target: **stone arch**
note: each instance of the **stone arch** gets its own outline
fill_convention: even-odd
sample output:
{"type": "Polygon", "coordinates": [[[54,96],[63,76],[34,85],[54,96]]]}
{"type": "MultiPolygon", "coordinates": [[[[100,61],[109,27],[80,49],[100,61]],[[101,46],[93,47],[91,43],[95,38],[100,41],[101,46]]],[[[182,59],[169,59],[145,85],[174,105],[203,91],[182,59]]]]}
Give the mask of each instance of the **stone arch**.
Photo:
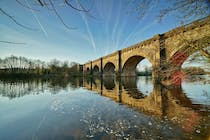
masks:
{"type": "MultiPolygon", "coordinates": [[[[122,75],[125,76],[135,76],[136,74],[136,66],[144,59],[148,59],[140,55],[135,55],[133,56],[132,56],[128,58],[127,59],[122,66],[122,75]]],[[[151,63],[152,65],[151,61],[147,60],[151,63]]]]}
{"type": "MultiPolygon", "coordinates": [[[[177,85],[180,86],[182,82],[183,79],[187,77],[187,73],[186,73],[182,71],[181,72],[181,68],[183,64],[187,59],[187,58],[193,54],[194,53],[199,51],[197,50],[196,50],[189,46],[185,46],[175,51],[174,52],[169,58],[166,64],[166,73],[163,78],[163,80],[168,81],[169,81],[169,84],[177,85]]],[[[202,48],[206,48],[210,46],[208,45],[206,45],[206,46],[202,48]]]]}
{"type": "Polygon", "coordinates": [[[93,68],[93,74],[99,74],[99,68],[96,64],[93,68]]]}
{"type": "MultiPolygon", "coordinates": [[[[175,51],[170,57],[168,61],[168,65],[175,68],[175,67],[177,68],[181,68],[182,64],[186,61],[188,57],[192,55],[194,53],[200,51],[192,48],[193,47],[187,46],[185,46],[175,51]]],[[[210,45],[206,44],[203,48],[207,48],[210,47],[210,45]]]]}
{"type": "Polygon", "coordinates": [[[115,69],[116,69],[115,65],[111,62],[107,62],[105,65],[103,70],[104,74],[108,75],[112,75],[115,74],[115,69]]]}
{"type": "Polygon", "coordinates": [[[190,47],[185,46],[185,47],[180,48],[174,51],[169,58],[166,65],[166,68],[175,67],[173,68],[177,67],[175,68],[181,68],[182,65],[189,56],[193,53],[191,48],[191,50],[190,51],[190,47]]]}

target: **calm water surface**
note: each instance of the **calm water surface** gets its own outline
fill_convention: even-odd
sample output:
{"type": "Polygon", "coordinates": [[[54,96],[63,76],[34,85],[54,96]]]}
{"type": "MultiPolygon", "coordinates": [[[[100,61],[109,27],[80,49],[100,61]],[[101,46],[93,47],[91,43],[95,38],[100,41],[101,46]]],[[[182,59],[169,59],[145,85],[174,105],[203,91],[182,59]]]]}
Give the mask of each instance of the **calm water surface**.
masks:
{"type": "Polygon", "coordinates": [[[95,78],[87,79],[82,78],[72,79],[53,79],[43,80],[39,79],[33,80],[0,80],[0,139],[5,140],[37,140],[56,139],[60,140],[65,139],[71,140],[78,139],[100,139],[104,140],[115,139],[152,139],[156,140],[161,139],[168,140],[191,139],[206,140],[210,139],[210,83],[193,80],[184,81],[181,87],[172,88],[164,87],[157,84],[153,85],[151,77],[129,77],[118,80],[111,78],[103,78],[103,80],[95,78]]]}

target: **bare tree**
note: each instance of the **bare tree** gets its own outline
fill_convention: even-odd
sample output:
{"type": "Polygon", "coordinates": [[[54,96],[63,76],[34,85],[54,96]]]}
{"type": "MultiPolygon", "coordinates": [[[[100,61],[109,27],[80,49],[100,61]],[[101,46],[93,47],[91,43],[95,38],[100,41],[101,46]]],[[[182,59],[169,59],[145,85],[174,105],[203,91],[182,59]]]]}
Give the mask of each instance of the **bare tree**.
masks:
{"type": "MultiPolygon", "coordinates": [[[[20,0],[16,0],[15,2],[20,5],[24,8],[29,9],[27,10],[31,10],[34,12],[41,12],[42,8],[45,8],[49,10],[54,12],[54,13],[58,18],[60,20],[61,24],[63,24],[67,29],[72,30],[76,29],[75,27],[71,27],[67,24],[66,23],[62,17],[59,13],[59,11],[55,8],[58,6],[59,6],[61,2],[62,4],[63,2],[64,6],[69,7],[72,9],[73,9],[78,12],[88,12],[90,11],[86,9],[80,1],[81,0],[61,0],[57,1],[53,0],[34,0],[31,2],[37,3],[32,5],[26,0],[24,1],[20,0]],[[76,2],[79,6],[80,8],[77,8],[78,6],[74,6],[73,3],[76,2]],[[40,7],[41,5],[41,9],[40,7]]],[[[0,5],[0,13],[9,18],[14,23],[18,26],[22,27],[22,28],[30,30],[37,31],[38,29],[33,27],[30,25],[25,25],[22,21],[18,21],[17,19],[18,18],[13,16],[5,9],[3,9],[0,5]]],[[[23,45],[26,43],[10,41],[6,40],[1,40],[0,43],[14,44],[19,45],[23,45]]]]}
{"type": "MultiPolygon", "coordinates": [[[[62,17],[57,10],[55,5],[59,5],[57,1],[53,0],[34,0],[38,5],[33,6],[29,5],[29,2],[25,1],[24,2],[20,0],[16,0],[17,3],[23,7],[37,12],[37,11],[41,12],[40,10],[36,10],[39,8],[36,6],[41,6],[43,8],[47,8],[48,10],[52,10],[61,22],[66,28],[71,30],[76,28],[70,27],[64,22],[64,21],[62,17]]],[[[78,0],[68,1],[70,0],[59,0],[59,3],[63,3],[64,5],[73,9],[78,12],[88,12],[81,2],[78,0]],[[78,8],[72,4],[75,1],[79,4],[81,8],[78,8]]],[[[25,25],[22,23],[18,21],[17,21],[16,17],[15,17],[11,15],[4,9],[0,7],[0,12],[14,22],[14,23],[23,28],[31,30],[39,30],[35,28],[32,28],[31,26],[25,25]]],[[[4,44],[6,42],[5,40],[4,44]]]]}
{"type": "Polygon", "coordinates": [[[165,8],[162,9],[158,15],[158,20],[161,21],[166,17],[170,15],[172,15],[178,19],[180,19],[179,20],[181,24],[185,24],[193,20],[202,18],[208,16],[210,13],[210,5],[209,7],[210,1],[208,0],[177,0],[173,2],[172,3],[169,7],[165,8]]]}

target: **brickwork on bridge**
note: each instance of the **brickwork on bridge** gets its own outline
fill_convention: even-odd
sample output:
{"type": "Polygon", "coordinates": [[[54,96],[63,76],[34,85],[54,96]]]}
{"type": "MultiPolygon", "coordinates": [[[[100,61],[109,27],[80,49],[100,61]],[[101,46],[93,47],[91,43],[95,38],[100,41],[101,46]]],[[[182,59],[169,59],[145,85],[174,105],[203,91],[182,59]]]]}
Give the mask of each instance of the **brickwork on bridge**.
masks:
{"type": "Polygon", "coordinates": [[[193,49],[188,45],[201,42],[206,39],[208,42],[201,47],[210,47],[210,16],[203,19],[199,20],[187,25],[176,28],[167,32],[163,34],[159,34],[147,40],[143,41],[139,43],[115,52],[106,56],[100,58],[86,63],[83,66],[83,70],[84,74],[95,74],[93,73],[108,75],[120,74],[122,76],[126,76],[135,75],[136,66],[139,62],[145,58],[151,62],[153,70],[153,77],[157,77],[157,73],[154,70],[154,68],[161,68],[166,63],[170,63],[175,66],[180,67],[189,55],[199,50],[193,49]]]}

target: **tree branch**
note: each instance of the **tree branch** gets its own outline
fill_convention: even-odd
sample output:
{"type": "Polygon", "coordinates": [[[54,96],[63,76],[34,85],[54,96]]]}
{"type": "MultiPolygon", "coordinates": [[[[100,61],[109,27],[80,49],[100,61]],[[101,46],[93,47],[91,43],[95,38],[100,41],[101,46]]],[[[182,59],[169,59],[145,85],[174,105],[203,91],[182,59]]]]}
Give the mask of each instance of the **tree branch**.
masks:
{"type": "Polygon", "coordinates": [[[27,43],[16,42],[6,41],[5,41],[0,40],[1,43],[14,44],[15,44],[22,45],[20,44],[24,45],[27,43]]]}
{"type": "MultiPolygon", "coordinates": [[[[83,9],[79,9],[73,6],[68,0],[64,0],[65,3],[73,9],[78,11],[87,12],[89,12],[81,5],[79,6],[83,9]]],[[[79,2],[79,4],[80,4],[80,3],[79,2]]]]}
{"type": "Polygon", "coordinates": [[[62,18],[58,13],[54,5],[51,0],[49,0],[51,6],[54,12],[61,22],[67,29],[72,30],[77,28],[70,27],[67,25],[65,23],[62,18]]]}
{"type": "Polygon", "coordinates": [[[22,1],[16,0],[16,2],[25,8],[35,11],[40,11],[36,9],[32,9],[31,7],[29,7],[21,2],[22,1]]]}
{"type": "Polygon", "coordinates": [[[37,0],[39,4],[43,7],[44,7],[44,3],[40,0],[37,0]]]}
{"type": "Polygon", "coordinates": [[[0,9],[0,10],[4,15],[8,17],[16,24],[24,28],[31,30],[37,30],[39,29],[32,28],[24,25],[20,23],[14,18],[6,12],[1,8],[0,9]]]}

